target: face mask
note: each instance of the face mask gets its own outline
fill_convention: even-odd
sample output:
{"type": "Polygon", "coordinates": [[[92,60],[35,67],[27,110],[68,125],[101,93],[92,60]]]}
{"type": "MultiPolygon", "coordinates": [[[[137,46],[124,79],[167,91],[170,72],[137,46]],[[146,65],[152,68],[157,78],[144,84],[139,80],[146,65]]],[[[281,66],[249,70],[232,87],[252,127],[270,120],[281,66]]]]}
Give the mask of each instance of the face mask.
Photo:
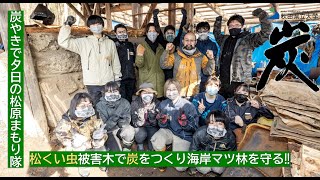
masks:
{"type": "Polygon", "coordinates": [[[207,40],[208,38],[208,32],[203,32],[205,33],[198,33],[199,35],[199,39],[202,40],[207,40]]]}
{"type": "Polygon", "coordinates": [[[229,32],[231,36],[236,36],[237,35],[241,32],[241,28],[231,28],[233,29],[229,29],[229,32]]]}
{"type": "Polygon", "coordinates": [[[148,39],[152,42],[155,42],[157,38],[158,35],[157,32],[148,32],[147,35],[148,39]]]}
{"type": "Polygon", "coordinates": [[[116,34],[117,39],[120,40],[124,40],[128,39],[128,35],[125,33],[121,34],[116,34]]]}
{"type": "Polygon", "coordinates": [[[93,116],[95,113],[95,111],[93,107],[92,106],[88,106],[90,107],[87,107],[83,109],[79,110],[75,110],[75,115],[80,118],[87,118],[93,116]]]}
{"type": "Polygon", "coordinates": [[[225,128],[218,127],[212,124],[209,124],[207,128],[207,133],[213,137],[217,139],[223,137],[224,137],[227,132],[225,128]]]}
{"type": "Polygon", "coordinates": [[[217,94],[219,90],[216,86],[207,86],[206,88],[206,92],[210,95],[212,96],[217,94]]]}
{"type": "Polygon", "coordinates": [[[99,25],[95,26],[90,26],[90,31],[95,34],[100,34],[103,30],[103,26],[102,25],[99,25]]]}
{"type": "Polygon", "coordinates": [[[105,96],[106,101],[113,102],[114,102],[120,99],[121,97],[122,96],[118,93],[109,93],[106,95],[105,96]]]}
{"type": "Polygon", "coordinates": [[[243,103],[247,101],[248,99],[247,100],[248,96],[247,95],[239,94],[235,94],[235,97],[236,101],[240,102],[238,103],[243,103]]]}
{"type": "Polygon", "coordinates": [[[166,34],[166,40],[171,43],[174,41],[175,37],[175,35],[173,34],[166,34]]]}
{"type": "Polygon", "coordinates": [[[196,48],[194,48],[190,50],[185,49],[185,47],[183,47],[182,50],[185,54],[190,56],[194,54],[196,52],[196,48]]]}
{"type": "Polygon", "coordinates": [[[168,91],[166,92],[166,96],[171,100],[175,100],[179,95],[178,91],[176,90],[174,91],[168,91]]]}
{"type": "Polygon", "coordinates": [[[151,102],[153,98],[153,94],[142,94],[141,97],[143,101],[143,102],[148,103],[150,103],[151,102]]]}

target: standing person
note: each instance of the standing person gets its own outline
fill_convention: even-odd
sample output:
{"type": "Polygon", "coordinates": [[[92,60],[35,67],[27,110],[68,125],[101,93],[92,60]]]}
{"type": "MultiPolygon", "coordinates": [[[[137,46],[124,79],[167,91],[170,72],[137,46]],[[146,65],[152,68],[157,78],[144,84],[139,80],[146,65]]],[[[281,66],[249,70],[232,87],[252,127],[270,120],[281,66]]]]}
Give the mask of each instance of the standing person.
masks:
{"type": "Polygon", "coordinates": [[[125,98],[126,99],[131,103],[132,101],[132,97],[135,91],[135,84],[136,80],[135,75],[135,51],[133,43],[129,42],[128,40],[127,27],[122,24],[119,24],[114,27],[114,31],[116,34],[116,38],[114,39],[111,38],[115,43],[120,61],[121,67],[121,74],[122,74],[120,86],[120,91],[121,97],[125,98]]]}
{"type": "Polygon", "coordinates": [[[197,40],[195,34],[190,32],[184,36],[183,43],[183,48],[176,51],[178,52],[174,52],[174,46],[172,43],[168,43],[166,49],[163,53],[160,60],[160,65],[162,69],[169,69],[173,68],[174,70],[173,77],[179,81],[182,87],[181,93],[180,95],[189,99],[195,95],[199,93],[199,89],[201,78],[201,69],[204,74],[208,75],[213,74],[215,65],[213,52],[210,50],[207,51],[206,55],[203,55],[196,47],[197,40]]]}
{"type": "MultiPolygon", "coordinates": [[[[161,102],[158,109],[159,113],[157,115],[158,124],[160,128],[151,138],[151,142],[153,147],[155,151],[166,151],[166,146],[172,144],[172,151],[185,151],[189,150],[190,142],[191,144],[193,134],[198,127],[198,116],[195,108],[192,103],[185,99],[180,96],[181,86],[177,80],[170,79],[166,81],[164,89],[167,99],[161,102]]],[[[175,167],[176,170],[181,171],[185,171],[188,167],[175,167]]],[[[166,168],[160,168],[160,171],[163,172],[166,168]]]]}
{"type": "MultiPolygon", "coordinates": [[[[104,144],[108,137],[106,132],[104,129],[105,125],[101,119],[97,119],[95,115],[95,111],[93,107],[93,102],[89,94],[85,93],[77,93],[71,101],[70,106],[67,112],[63,115],[61,120],[58,122],[57,126],[54,131],[57,138],[67,150],[81,151],[92,150],[101,151],[106,150],[104,144]]],[[[90,168],[79,167],[78,171],[81,176],[85,177],[89,176],[90,172],[90,168]]],[[[99,168],[105,172],[106,168],[99,168]]]]}
{"type": "MultiPolygon", "coordinates": [[[[235,136],[229,128],[229,122],[227,116],[222,111],[218,110],[214,110],[209,113],[206,119],[206,125],[201,127],[197,129],[193,136],[193,139],[190,147],[190,151],[233,151],[237,149],[235,136]]],[[[189,175],[195,175],[197,169],[201,174],[206,174],[212,171],[218,174],[222,174],[226,167],[194,167],[189,169],[189,175]]]]}
{"type": "MultiPolygon", "coordinates": [[[[214,57],[218,58],[218,49],[217,44],[209,39],[209,36],[210,26],[208,22],[199,22],[196,27],[196,31],[198,35],[197,43],[196,46],[199,51],[203,54],[207,54],[205,53],[209,50],[212,50],[214,54],[214,57]]],[[[201,73],[200,92],[205,92],[205,84],[209,76],[213,75],[215,74],[205,75],[202,71],[201,73]]]]}
{"type": "MultiPolygon", "coordinates": [[[[158,39],[160,44],[165,48],[168,43],[172,43],[176,46],[174,47],[179,47],[180,45],[180,39],[183,31],[183,27],[186,25],[187,19],[187,13],[185,9],[183,7],[181,10],[182,16],[183,14],[179,30],[177,36],[176,35],[176,30],[174,26],[172,25],[168,25],[164,28],[164,32],[163,34],[161,30],[158,37],[158,39]]],[[[159,9],[155,9],[154,11],[153,9],[153,18],[155,26],[160,29],[160,26],[159,21],[157,16],[159,12],[159,9]]],[[[163,69],[165,77],[165,81],[171,78],[173,78],[173,68],[169,69],[163,69]]]]}
{"type": "Polygon", "coordinates": [[[69,16],[64,24],[61,28],[58,37],[58,44],[62,47],[66,49],[76,53],[80,55],[81,59],[81,63],[83,74],[83,82],[87,89],[93,100],[94,106],[99,100],[102,96],[102,92],[105,84],[110,81],[117,81],[120,85],[121,75],[121,67],[116,47],[114,42],[107,37],[102,34],[104,23],[102,17],[96,15],[92,15],[88,17],[87,24],[93,34],[87,37],[75,38],[71,38],[71,26],[75,23],[75,19],[73,16],[69,16]]]}
{"type": "Polygon", "coordinates": [[[193,98],[192,102],[196,108],[199,115],[199,127],[206,125],[205,121],[209,113],[214,110],[221,110],[222,112],[223,108],[222,104],[225,100],[224,97],[219,94],[218,93],[218,92],[220,88],[220,81],[217,77],[213,76],[210,76],[207,80],[206,85],[205,83],[206,91],[198,94],[193,98]]]}
{"type": "Polygon", "coordinates": [[[146,25],[146,30],[145,32],[147,36],[144,41],[140,44],[139,44],[137,48],[136,59],[136,65],[138,68],[139,73],[138,86],[145,82],[149,82],[153,84],[155,89],[157,92],[157,98],[161,100],[162,98],[163,100],[163,86],[165,81],[164,80],[164,74],[162,70],[159,65],[160,61],[160,57],[165,49],[159,44],[157,38],[159,34],[160,30],[155,27],[154,23],[150,23],[146,25]]]}
{"type": "Polygon", "coordinates": [[[268,19],[268,13],[260,8],[254,10],[252,14],[259,18],[261,24],[261,28],[260,32],[255,33],[251,33],[247,31],[243,31],[245,20],[242,16],[238,15],[234,15],[230,17],[227,23],[230,35],[221,35],[221,26],[222,18],[221,16],[217,17],[214,25],[214,29],[213,33],[220,47],[220,55],[219,62],[216,63],[217,69],[217,76],[219,76],[221,81],[221,88],[219,93],[227,99],[228,98],[233,97],[234,89],[239,85],[243,83],[250,84],[252,76],[252,54],[253,50],[261,45],[268,40],[272,27],[271,23],[268,19]]]}
{"type": "Polygon", "coordinates": [[[106,125],[105,129],[108,131],[109,138],[106,145],[110,150],[115,151],[120,151],[118,150],[127,151],[131,151],[131,147],[134,140],[134,128],[130,125],[131,121],[131,110],[130,103],[125,99],[121,97],[118,84],[115,82],[108,82],[105,86],[104,95],[97,104],[97,111],[100,117],[106,125]]]}
{"type": "Polygon", "coordinates": [[[150,140],[154,133],[158,131],[159,129],[156,118],[157,113],[156,110],[160,102],[158,101],[156,97],[157,93],[154,89],[152,84],[150,83],[144,83],[140,85],[139,89],[136,94],[138,97],[132,102],[131,106],[131,110],[132,124],[135,129],[135,140],[137,144],[137,150],[139,151],[143,151],[144,149],[144,141],[147,140],[148,148],[148,150],[153,150],[153,148],[150,140]]]}

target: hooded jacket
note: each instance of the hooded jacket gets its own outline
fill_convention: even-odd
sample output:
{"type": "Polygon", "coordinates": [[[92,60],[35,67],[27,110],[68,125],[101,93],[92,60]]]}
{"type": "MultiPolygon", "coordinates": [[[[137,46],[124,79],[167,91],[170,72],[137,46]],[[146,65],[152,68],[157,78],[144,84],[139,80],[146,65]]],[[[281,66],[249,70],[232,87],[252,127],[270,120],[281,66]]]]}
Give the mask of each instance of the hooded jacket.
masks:
{"type": "Polygon", "coordinates": [[[171,54],[167,51],[164,51],[160,59],[160,65],[162,69],[171,69],[173,66],[173,77],[179,81],[181,85],[182,89],[180,93],[181,96],[188,97],[193,96],[199,93],[199,88],[201,80],[201,69],[205,75],[212,75],[214,72],[215,63],[214,59],[210,60],[197,49],[193,56],[188,56],[183,53],[179,48],[176,52],[171,54]]]}
{"type": "Polygon", "coordinates": [[[131,109],[130,104],[126,99],[122,98],[114,102],[107,102],[104,97],[101,97],[99,102],[97,103],[96,108],[100,118],[101,118],[106,125],[105,129],[109,131],[112,131],[116,129],[121,128],[126,125],[130,125],[131,119],[131,109]]]}
{"type": "Polygon", "coordinates": [[[110,81],[117,81],[121,80],[121,67],[115,43],[106,36],[101,37],[99,39],[92,35],[86,37],[76,38],[71,38],[71,28],[68,24],[61,27],[58,37],[58,44],[62,47],[76,53],[80,55],[81,59],[81,63],[83,74],[83,81],[84,85],[96,85],[101,86],[105,84],[110,81]]]}

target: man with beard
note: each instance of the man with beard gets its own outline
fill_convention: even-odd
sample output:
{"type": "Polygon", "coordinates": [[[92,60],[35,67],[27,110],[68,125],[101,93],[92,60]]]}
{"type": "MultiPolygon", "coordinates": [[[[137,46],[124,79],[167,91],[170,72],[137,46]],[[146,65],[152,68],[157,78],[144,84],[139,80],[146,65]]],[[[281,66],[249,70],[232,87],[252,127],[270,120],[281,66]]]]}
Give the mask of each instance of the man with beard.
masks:
{"type": "Polygon", "coordinates": [[[251,33],[247,31],[243,31],[245,21],[243,17],[237,14],[230,17],[227,23],[230,35],[222,35],[221,32],[222,16],[217,17],[214,26],[214,30],[213,32],[216,40],[220,47],[220,57],[217,63],[216,61],[217,70],[216,68],[217,74],[215,75],[220,77],[221,84],[221,88],[219,93],[227,99],[233,96],[235,88],[244,82],[250,84],[251,80],[252,66],[252,54],[253,50],[261,45],[268,40],[272,28],[271,23],[268,19],[268,13],[260,8],[258,8],[251,13],[255,16],[259,18],[261,25],[261,31],[256,33],[251,33]]]}
{"type": "Polygon", "coordinates": [[[178,48],[177,52],[174,52],[175,47],[172,43],[168,43],[165,50],[162,55],[160,59],[160,65],[162,69],[168,69],[173,68],[174,71],[173,74],[174,79],[178,80],[182,88],[180,94],[182,97],[186,97],[188,99],[199,93],[199,87],[201,79],[201,69],[205,75],[211,75],[214,71],[215,64],[214,59],[214,55],[212,50],[208,50],[204,56],[196,47],[197,40],[195,34],[189,31],[184,37],[183,42],[183,48],[178,48]]]}

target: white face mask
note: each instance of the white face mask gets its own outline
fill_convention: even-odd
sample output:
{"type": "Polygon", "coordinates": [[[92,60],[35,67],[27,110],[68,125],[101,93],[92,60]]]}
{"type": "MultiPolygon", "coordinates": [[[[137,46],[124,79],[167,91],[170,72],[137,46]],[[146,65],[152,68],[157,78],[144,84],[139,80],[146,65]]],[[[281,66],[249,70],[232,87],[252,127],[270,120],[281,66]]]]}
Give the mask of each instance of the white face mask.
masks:
{"type": "Polygon", "coordinates": [[[179,95],[178,91],[176,90],[172,91],[166,91],[166,96],[171,100],[175,100],[179,95]]]}
{"type": "Polygon", "coordinates": [[[148,32],[147,35],[148,39],[152,42],[155,42],[157,38],[158,34],[157,32],[148,32]]]}
{"type": "Polygon", "coordinates": [[[219,90],[218,87],[214,86],[207,86],[206,88],[206,92],[210,95],[212,96],[217,94],[219,90]]]}
{"type": "Polygon", "coordinates": [[[126,33],[122,33],[124,34],[116,34],[117,39],[120,40],[124,40],[128,39],[128,34],[126,33]]]}
{"type": "Polygon", "coordinates": [[[189,50],[188,50],[183,47],[182,50],[185,54],[191,56],[196,52],[196,48],[189,50]]]}
{"type": "Polygon", "coordinates": [[[141,94],[141,97],[144,103],[150,103],[152,100],[154,96],[153,94],[141,94]]]}
{"type": "Polygon", "coordinates": [[[77,110],[76,108],[75,113],[75,115],[80,118],[87,118],[93,116],[95,113],[95,111],[93,107],[91,106],[87,107],[86,108],[77,110]]]}
{"type": "Polygon", "coordinates": [[[120,96],[119,92],[115,92],[117,93],[106,93],[105,96],[106,101],[113,102],[114,102],[120,99],[121,98],[121,94],[120,96]]]}
{"type": "Polygon", "coordinates": [[[225,128],[223,128],[216,126],[212,124],[209,124],[207,128],[207,133],[213,137],[217,139],[223,137],[224,137],[227,132],[225,128]]]}
{"type": "Polygon", "coordinates": [[[208,32],[203,32],[205,33],[198,33],[200,41],[201,40],[207,40],[208,38],[208,32]]]}
{"type": "Polygon", "coordinates": [[[103,30],[103,26],[99,24],[100,25],[93,26],[92,24],[90,27],[90,31],[95,34],[101,34],[103,30]]]}

